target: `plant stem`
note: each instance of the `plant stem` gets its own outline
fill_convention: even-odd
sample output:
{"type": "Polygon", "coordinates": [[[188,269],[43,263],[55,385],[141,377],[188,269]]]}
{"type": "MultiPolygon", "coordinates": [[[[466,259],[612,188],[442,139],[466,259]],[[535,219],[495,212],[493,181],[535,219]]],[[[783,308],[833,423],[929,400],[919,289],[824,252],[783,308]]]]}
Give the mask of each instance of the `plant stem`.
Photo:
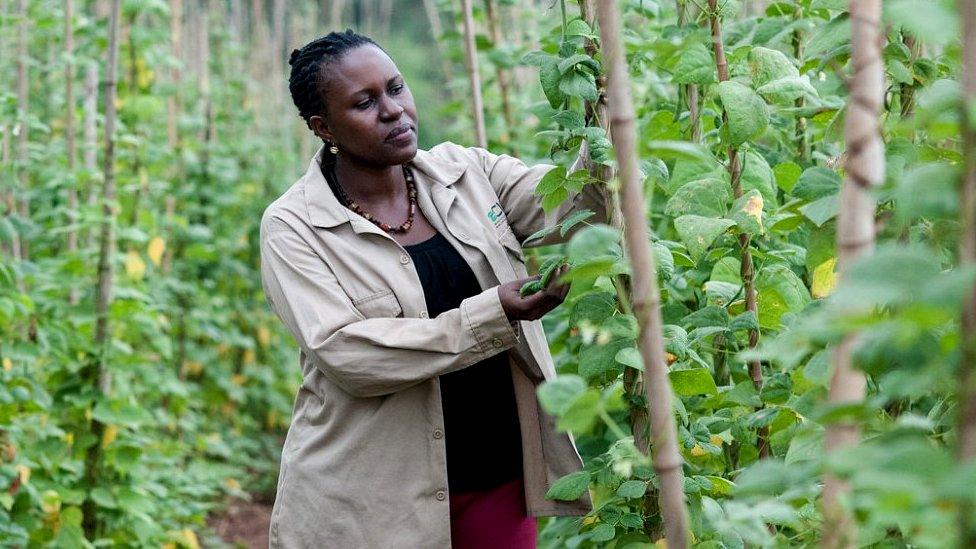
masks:
{"type": "MultiPolygon", "coordinates": [[[[741,233],[738,238],[740,250],[740,275],[745,290],[746,310],[758,315],[757,297],[754,282],[754,268],[750,245],[751,236],[746,233],[741,233]]],[[[709,0],[708,4],[713,46],[720,83],[730,80],[727,59],[725,53],[717,0],[709,0]]],[[[729,162],[727,167],[731,177],[733,195],[737,199],[743,195],[741,183],[742,166],[738,148],[729,146],[728,151],[729,162]]],[[[756,390],[761,391],[763,384],[762,369],[760,360],[753,359],[748,362],[748,370],[756,390]]],[[[760,457],[765,458],[770,456],[768,427],[760,427],[758,431],[757,449],[760,457]]],[[[757,347],[760,335],[758,329],[749,329],[748,334],[749,348],[757,347]]],[[[728,124],[728,113],[723,110],[722,116],[723,124],[728,124]]]]}

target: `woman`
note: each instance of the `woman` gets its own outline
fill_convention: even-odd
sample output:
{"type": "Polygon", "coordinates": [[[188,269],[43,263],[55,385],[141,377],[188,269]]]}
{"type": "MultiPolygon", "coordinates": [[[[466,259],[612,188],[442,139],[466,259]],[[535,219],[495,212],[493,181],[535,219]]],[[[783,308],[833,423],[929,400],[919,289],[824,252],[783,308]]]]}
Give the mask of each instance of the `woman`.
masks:
{"type": "MultiPolygon", "coordinates": [[[[309,128],[324,142],[305,175],[265,210],[261,225],[262,279],[269,303],[299,343],[303,376],[284,448],[270,535],[272,547],[412,548],[535,547],[536,516],[581,515],[591,509],[587,497],[571,502],[545,500],[544,495],[555,479],[580,469],[581,461],[570,436],[556,431],[554,419],[539,409],[535,387],[555,373],[539,318],[563,301],[569,286],[553,283],[537,294],[522,298],[518,290],[527,280],[520,240],[578,210],[588,208],[599,214],[606,208],[598,190],[588,187],[551,215],[545,215],[533,189],[551,166],[528,167],[511,157],[445,142],[427,151],[417,149],[417,112],[410,92],[391,58],[369,38],[347,31],[317,39],[292,53],[290,87],[294,102],[309,128]]],[[[561,242],[558,231],[532,245],[561,242]]]]}

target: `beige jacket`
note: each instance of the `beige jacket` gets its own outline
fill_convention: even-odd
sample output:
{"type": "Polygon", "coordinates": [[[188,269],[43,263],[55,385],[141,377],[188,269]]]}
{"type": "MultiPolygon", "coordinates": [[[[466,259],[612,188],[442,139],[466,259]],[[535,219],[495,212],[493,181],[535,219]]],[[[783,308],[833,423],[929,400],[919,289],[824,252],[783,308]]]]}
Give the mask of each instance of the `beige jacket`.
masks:
{"type": "MultiPolygon", "coordinates": [[[[428,318],[423,290],[409,254],[387,234],[337,201],[320,171],[321,149],[305,175],[264,211],[260,233],[262,283],[270,305],[299,343],[303,381],[296,397],[292,423],[285,440],[270,535],[271,548],[450,548],[449,502],[442,412],[438,377],[501,352],[509,354],[522,433],[525,495],[529,513],[534,516],[583,515],[592,507],[586,498],[573,502],[548,501],[543,496],[555,480],[582,467],[571,436],[556,431],[554,418],[541,411],[535,391],[538,384],[556,374],[540,321],[508,322],[495,286],[527,275],[520,241],[582,208],[598,214],[590,220],[604,220],[605,201],[592,184],[547,216],[533,190],[551,165],[526,166],[515,158],[445,142],[428,151],[419,150],[414,161],[419,209],[468,263],[485,290],[435,318],[428,318]]],[[[557,231],[532,246],[563,241],[557,231]]]]}

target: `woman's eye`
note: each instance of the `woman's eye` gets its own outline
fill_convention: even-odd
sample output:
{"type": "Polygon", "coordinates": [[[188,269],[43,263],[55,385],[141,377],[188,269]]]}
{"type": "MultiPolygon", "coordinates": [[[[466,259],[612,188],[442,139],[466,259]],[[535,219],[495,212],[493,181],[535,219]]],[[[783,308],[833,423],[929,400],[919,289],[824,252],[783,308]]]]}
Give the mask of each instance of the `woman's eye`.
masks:
{"type": "Polygon", "coordinates": [[[391,90],[390,90],[393,95],[396,95],[402,92],[402,91],[405,86],[402,84],[394,86],[391,90]]]}
{"type": "Polygon", "coordinates": [[[357,109],[364,110],[370,106],[372,102],[372,99],[368,99],[356,104],[355,106],[357,109]]]}

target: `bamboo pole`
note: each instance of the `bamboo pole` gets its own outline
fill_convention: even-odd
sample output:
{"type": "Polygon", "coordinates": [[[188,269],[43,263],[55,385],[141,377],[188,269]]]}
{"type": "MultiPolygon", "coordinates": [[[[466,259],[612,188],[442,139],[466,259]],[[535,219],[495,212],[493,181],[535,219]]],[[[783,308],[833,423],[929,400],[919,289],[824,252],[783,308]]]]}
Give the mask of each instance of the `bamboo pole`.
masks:
{"type": "MultiPolygon", "coordinates": [[[[959,252],[960,267],[976,265],[976,132],[970,114],[976,102],[976,3],[969,1],[958,2],[962,29],[962,65],[963,103],[960,117],[962,129],[964,168],[960,184],[960,214],[962,230],[959,252]]],[[[958,372],[959,387],[958,438],[957,456],[963,466],[970,466],[976,458],[976,285],[964,300],[960,330],[961,351],[958,372]]],[[[959,522],[960,532],[959,547],[976,547],[976,523],[973,519],[974,502],[968,502],[960,506],[959,522]]]]}
{"type": "MultiPolygon", "coordinates": [[[[18,9],[19,22],[17,36],[17,102],[18,108],[19,130],[17,137],[17,175],[19,192],[14,194],[21,196],[16,202],[17,214],[25,222],[30,218],[30,207],[29,200],[30,190],[29,169],[29,96],[28,63],[29,17],[29,5],[28,0],[19,0],[18,9]]],[[[25,235],[19,233],[15,247],[17,256],[25,262],[29,257],[29,244],[25,235]]]]}
{"type": "MultiPolygon", "coordinates": [[[[86,192],[87,196],[86,200],[89,210],[93,210],[97,202],[96,188],[93,177],[97,169],[97,128],[98,108],[97,104],[98,98],[98,66],[94,61],[87,65],[84,84],[83,121],[83,162],[88,182],[86,192]]],[[[86,247],[90,248],[94,245],[95,231],[86,228],[86,247]]]]}
{"type": "Polygon", "coordinates": [[[345,5],[345,0],[325,0],[326,5],[329,6],[329,11],[330,15],[329,20],[330,31],[336,31],[340,30],[342,23],[342,16],[345,5]]]}
{"type": "MultiPolygon", "coordinates": [[[[746,310],[758,315],[757,298],[754,282],[754,271],[752,255],[750,249],[750,235],[744,233],[739,235],[740,255],[740,275],[745,290],[746,310]]],[[[713,46],[720,83],[730,79],[727,59],[725,53],[717,0],[708,0],[709,13],[713,46]]],[[[741,160],[736,147],[729,147],[728,152],[729,161],[728,170],[731,176],[733,195],[737,199],[743,195],[741,183],[741,160]]],[[[761,361],[754,359],[748,362],[748,371],[757,391],[761,390],[763,383],[761,361]]],[[[761,458],[770,457],[768,427],[763,427],[758,430],[758,451],[761,458]]],[[[759,331],[751,328],[748,332],[749,348],[757,347],[759,340],[759,331]]],[[[728,123],[728,113],[723,110],[722,117],[724,125],[728,123]]]]}
{"type": "Polygon", "coordinates": [[[484,117],[480,78],[475,41],[475,32],[473,16],[472,0],[461,0],[463,20],[465,55],[471,91],[471,101],[476,145],[483,148],[487,148],[487,138],[484,117]]]}
{"type": "MultiPolygon", "coordinates": [[[[502,142],[507,144],[511,137],[511,133],[516,126],[510,98],[510,85],[508,72],[502,66],[496,66],[496,80],[498,84],[501,101],[503,117],[505,124],[505,128],[501,138],[502,142]]],[[[500,27],[499,16],[496,12],[494,0],[484,0],[488,30],[492,42],[495,47],[502,43],[503,37],[502,32],[500,27]]]]}
{"type": "Polygon", "coordinates": [[[604,59],[608,66],[608,103],[611,133],[620,172],[622,213],[624,217],[624,239],[633,272],[633,309],[640,328],[638,343],[647,378],[647,398],[650,410],[653,462],[661,488],[660,503],[668,547],[687,548],[687,521],[684,504],[682,459],[679,452],[671,402],[672,394],[665,357],[660,308],[660,298],[654,261],[646,229],[645,198],[637,164],[635,115],[629,90],[629,81],[624,55],[617,7],[615,0],[600,0],[597,5],[604,59]]]}
{"type": "Polygon", "coordinates": [[[443,29],[440,14],[434,0],[423,0],[423,5],[430,29],[441,64],[441,70],[445,80],[445,88],[449,93],[450,89],[448,85],[452,77],[452,72],[450,62],[441,40],[443,33],[443,29]]]}
{"type": "MultiPolygon", "coordinates": [[[[114,223],[117,214],[115,180],[115,138],[118,65],[120,0],[112,0],[110,5],[107,72],[104,84],[105,108],[105,152],[103,160],[103,172],[102,201],[103,219],[100,224],[98,274],[95,290],[95,314],[96,320],[94,334],[95,359],[89,380],[96,382],[99,393],[108,396],[111,392],[111,374],[108,368],[108,358],[111,336],[109,330],[109,310],[112,300],[113,268],[112,259],[115,249],[114,223]]],[[[98,471],[101,459],[101,444],[95,443],[86,452],[85,474],[88,485],[93,486],[98,484],[98,471]]],[[[99,524],[94,500],[87,498],[83,505],[83,527],[87,537],[94,538],[99,524]]],[[[92,419],[92,433],[100,441],[105,427],[98,419],[92,419]]]]}
{"type": "MultiPolygon", "coordinates": [[[[851,0],[849,4],[852,24],[851,61],[853,68],[845,125],[846,155],[846,172],[841,191],[837,225],[838,271],[841,284],[847,276],[851,263],[872,251],[874,246],[876,204],[870,190],[883,181],[885,168],[884,147],[881,137],[881,123],[879,118],[885,93],[884,70],[882,63],[883,31],[881,25],[881,0],[851,0]]],[[[849,490],[848,486],[835,476],[827,474],[823,491],[824,523],[823,538],[825,548],[856,547],[855,521],[843,508],[841,500],[849,490]]],[[[866,383],[864,373],[853,369],[852,354],[858,340],[857,333],[849,333],[833,351],[833,371],[827,399],[833,406],[860,402],[864,398],[866,383]]],[[[846,421],[827,425],[825,438],[827,455],[859,443],[860,431],[857,423],[846,421]]]]}
{"type": "MultiPolygon", "coordinates": [[[[75,121],[76,116],[75,109],[74,78],[75,69],[73,60],[74,50],[74,34],[73,29],[74,7],[74,0],[65,0],[64,9],[64,45],[66,58],[65,67],[65,132],[67,169],[70,177],[67,192],[67,211],[69,227],[67,234],[67,252],[72,256],[78,251],[78,200],[76,167],[77,153],[75,121]]],[[[79,298],[77,289],[73,284],[69,287],[68,296],[68,304],[77,305],[79,298]]]]}

